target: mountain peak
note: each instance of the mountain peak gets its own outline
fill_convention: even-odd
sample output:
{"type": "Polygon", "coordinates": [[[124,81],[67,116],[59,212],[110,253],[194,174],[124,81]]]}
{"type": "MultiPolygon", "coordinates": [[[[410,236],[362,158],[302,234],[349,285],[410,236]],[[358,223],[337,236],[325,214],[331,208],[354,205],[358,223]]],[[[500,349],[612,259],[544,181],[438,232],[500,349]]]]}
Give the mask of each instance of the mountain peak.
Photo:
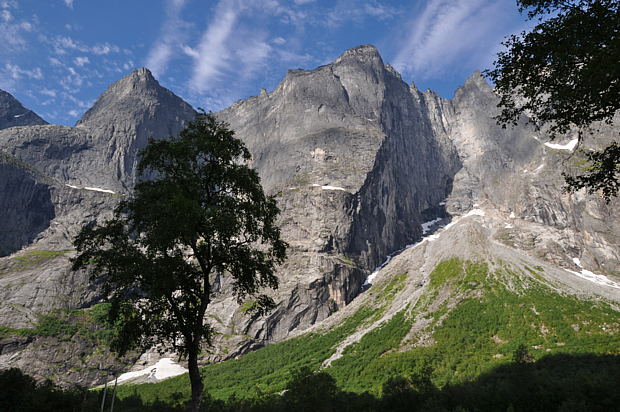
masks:
{"type": "Polygon", "coordinates": [[[171,92],[160,85],[147,68],[139,68],[130,73],[108,87],[104,93],[99,96],[93,107],[88,110],[76,124],[83,126],[92,123],[101,123],[102,117],[108,117],[108,114],[115,112],[125,114],[142,112],[166,100],[181,100],[171,92]]]}
{"type": "Polygon", "coordinates": [[[382,66],[383,64],[381,57],[376,47],[369,44],[357,46],[346,51],[332,63],[335,64],[351,60],[359,61],[372,60],[378,59],[381,63],[382,66]]]}
{"type": "Polygon", "coordinates": [[[465,82],[464,86],[473,85],[477,86],[479,88],[483,89],[487,88],[490,89],[490,86],[489,86],[481,72],[477,69],[476,69],[471,77],[468,77],[465,82]]]}
{"type": "Polygon", "coordinates": [[[0,90],[0,129],[4,129],[16,126],[46,125],[49,124],[35,113],[25,107],[7,91],[0,90]]]}

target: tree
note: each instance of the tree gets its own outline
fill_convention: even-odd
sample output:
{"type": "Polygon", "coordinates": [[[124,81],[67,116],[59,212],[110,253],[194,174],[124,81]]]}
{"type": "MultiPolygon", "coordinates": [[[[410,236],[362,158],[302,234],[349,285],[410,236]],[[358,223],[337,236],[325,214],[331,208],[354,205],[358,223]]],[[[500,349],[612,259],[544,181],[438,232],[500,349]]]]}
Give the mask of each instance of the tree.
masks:
{"type": "Polygon", "coordinates": [[[89,271],[91,281],[99,283],[105,300],[110,303],[109,321],[118,330],[111,346],[122,356],[129,349],[161,344],[172,348],[188,358],[192,395],[189,410],[197,412],[204,387],[198,367],[198,357],[203,346],[211,343],[212,329],[204,317],[213,294],[212,286],[217,277],[231,276],[234,293],[239,303],[251,298],[244,306],[257,314],[263,314],[274,306],[273,300],[261,292],[262,288],[278,288],[275,266],[285,261],[286,243],[281,240],[276,218],[279,212],[274,198],[264,195],[257,172],[245,164],[251,157],[249,151],[228,126],[202,111],[178,136],[160,140],[149,139],[147,146],[141,151],[137,175],[156,175],[152,180],[141,180],[135,185],[133,197],[120,202],[115,210],[113,218],[96,227],[84,226],[74,240],[78,255],[72,260],[74,270],[85,269],[89,271]]]}
{"type": "Polygon", "coordinates": [[[282,401],[284,405],[284,410],[300,412],[325,412],[332,411],[334,402],[338,392],[335,379],[325,371],[314,372],[307,366],[292,372],[292,378],[287,382],[286,389],[282,397],[282,401]]]}
{"type": "MultiPolygon", "coordinates": [[[[580,143],[587,132],[594,133],[593,126],[598,122],[612,123],[614,115],[620,108],[620,0],[516,0],[521,13],[527,12],[528,20],[538,19],[538,24],[529,31],[522,32],[520,36],[510,35],[503,44],[508,49],[498,53],[494,69],[485,71],[493,82],[501,98],[499,105],[503,111],[496,118],[504,128],[508,124],[515,125],[520,116],[525,113],[529,116],[529,122],[538,127],[547,125],[552,139],[576,126],[580,143]],[[520,95],[525,99],[515,99],[520,95]]],[[[564,174],[569,191],[586,187],[590,193],[601,191],[606,200],[619,192],[620,150],[615,142],[601,151],[586,153],[583,173],[575,176],[564,174]]]]}

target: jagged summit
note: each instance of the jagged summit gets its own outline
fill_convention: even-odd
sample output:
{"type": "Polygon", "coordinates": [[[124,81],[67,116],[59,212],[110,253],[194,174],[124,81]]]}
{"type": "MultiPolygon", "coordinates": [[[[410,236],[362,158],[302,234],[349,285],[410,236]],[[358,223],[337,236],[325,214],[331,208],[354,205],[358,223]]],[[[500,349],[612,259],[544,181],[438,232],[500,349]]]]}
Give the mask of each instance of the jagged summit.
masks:
{"type": "Polygon", "coordinates": [[[468,76],[463,86],[460,86],[459,85],[459,89],[462,87],[466,88],[473,87],[477,88],[481,91],[487,92],[492,90],[491,86],[487,82],[481,72],[477,68],[470,78],[468,76]]]}
{"type": "Polygon", "coordinates": [[[174,106],[178,109],[171,109],[189,114],[192,119],[194,114],[193,109],[179,97],[167,89],[162,87],[147,68],[139,68],[108,87],[104,93],[99,96],[93,107],[88,110],[77,123],[76,126],[82,126],[105,123],[109,121],[114,121],[120,117],[129,118],[137,116],[154,116],[157,106],[174,106]]]}
{"type": "Polygon", "coordinates": [[[7,91],[0,90],[0,129],[4,129],[16,126],[46,125],[49,124],[35,113],[25,107],[7,91]]]}

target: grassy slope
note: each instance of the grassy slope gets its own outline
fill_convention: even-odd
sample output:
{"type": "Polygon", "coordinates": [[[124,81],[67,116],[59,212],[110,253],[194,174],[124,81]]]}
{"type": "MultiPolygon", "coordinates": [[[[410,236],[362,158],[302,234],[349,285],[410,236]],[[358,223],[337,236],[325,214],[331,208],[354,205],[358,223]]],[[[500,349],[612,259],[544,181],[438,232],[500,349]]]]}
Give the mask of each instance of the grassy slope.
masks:
{"type": "MultiPolygon", "coordinates": [[[[550,355],[569,354],[617,354],[620,349],[620,314],[606,302],[582,300],[557,290],[545,281],[542,268],[516,267],[500,262],[491,265],[451,259],[440,262],[431,275],[430,284],[419,300],[384,324],[368,333],[358,342],[346,348],[341,358],[334,361],[328,371],[343,390],[379,394],[383,383],[392,375],[406,376],[428,365],[434,370],[433,381],[438,386],[463,384],[511,362],[512,356],[520,344],[526,344],[533,358],[539,362],[550,355]],[[416,333],[409,333],[414,323],[426,318],[426,327],[416,333]]],[[[282,391],[293,370],[306,366],[316,369],[333,354],[338,343],[362,325],[378,318],[394,296],[402,289],[407,276],[402,274],[373,288],[383,306],[361,308],[337,327],[325,332],[306,335],[264,348],[239,358],[203,368],[206,390],[215,398],[226,399],[233,394],[242,398],[257,392],[270,393],[282,391]]],[[[189,394],[189,376],[185,375],[159,383],[119,387],[119,393],[122,398],[136,392],[145,400],[168,399],[174,393],[189,394]]]]}

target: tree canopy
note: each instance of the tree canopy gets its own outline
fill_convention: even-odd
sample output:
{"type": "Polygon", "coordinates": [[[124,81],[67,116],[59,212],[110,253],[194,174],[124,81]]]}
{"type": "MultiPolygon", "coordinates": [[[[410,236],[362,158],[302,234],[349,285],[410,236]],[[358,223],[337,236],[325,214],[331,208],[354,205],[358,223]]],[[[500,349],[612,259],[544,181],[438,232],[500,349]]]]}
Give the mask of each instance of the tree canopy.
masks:
{"type": "MultiPolygon", "coordinates": [[[[521,13],[527,12],[528,19],[537,20],[538,24],[528,31],[509,36],[503,44],[507,50],[498,53],[494,69],[485,72],[495,84],[496,91],[500,94],[502,113],[496,118],[501,125],[515,124],[522,114],[526,114],[536,127],[547,126],[552,138],[577,127],[580,141],[597,122],[612,123],[614,115],[620,108],[620,0],[516,0],[521,13]]],[[[617,194],[620,184],[618,180],[620,152],[614,144],[599,152],[585,153],[587,164],[582,174],[575,176],[565,175],[568,190],[586,187],[590,192],[601,191],[606,198],[617,194]]]]}
{"type": "Polygon", "coordinates": [[[275,306],[273,300],[261,292],[262,288],[278,288],[275,267],[285,259],[286,243],[282,241],[276,219],[279,212],[275,199],[264,194],[258,174],[245,163],[252,157],[241,140],[234,137],[234,132],[212,115],[201,112],[178,136],[160,140],[151,139],[140,153],[138,176],[155,171],[155,179],[138,181],[131,198],[121,201],[115,210],[113,218],[96,227],[84,226],[73,241],[79,255],[73,259],[73,270],[85,268],[90,272],[91,281],[99,283],[105,300],[110,302],[109,321],[117,327],[118,333],[111,346],[121,354],[136,346],[149,347],[161,343],[188,357],[192,394],[191,410],[198,410],[203,388],[197,362],[203,344],[209,344],[213,329],[204,318],[213,293],[212,287],[217,277],[231,276],[234,293],[240,303],[249,298],[249,307],[259,314],[275,306]]]}

